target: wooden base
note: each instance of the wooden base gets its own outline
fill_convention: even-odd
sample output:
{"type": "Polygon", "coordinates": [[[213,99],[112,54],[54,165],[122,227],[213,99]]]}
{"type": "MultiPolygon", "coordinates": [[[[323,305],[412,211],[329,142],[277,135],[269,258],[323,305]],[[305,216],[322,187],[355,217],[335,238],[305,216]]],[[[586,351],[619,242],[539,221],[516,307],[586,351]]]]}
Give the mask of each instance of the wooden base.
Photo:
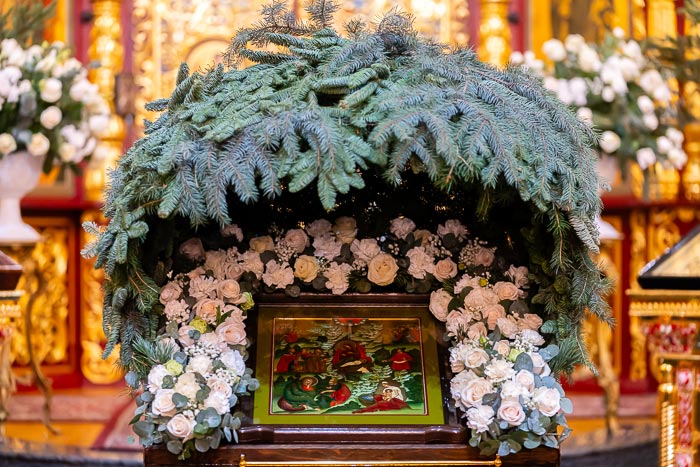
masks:
{"type": "MultiPolygon", "coordinates": [[[[478,466],[499,466],[496,456],[486,457],[479,456],[477,449],[462,445],[446,444],[430,444],[426,445],[406,444],[346,444],[339,443],[306,445],[284,444],[237,445],[227,446],[204,453],[196,453],[187,461],[180,461],[163,447],[146,448],[144,455],[144,467],[223,466],[274,467],[297,466],[329,465],[346,466],[351,465],[371,467],[380,466],[415,466],[419,465],[448,467],[469,465],[478,466]]],[[[515,455],[509,455],[500,459],[501,465],[505,467],[558,467],[560,463],[560,451],[555,449],[541,447],[533,450],[525,450],[515,455]]]]}

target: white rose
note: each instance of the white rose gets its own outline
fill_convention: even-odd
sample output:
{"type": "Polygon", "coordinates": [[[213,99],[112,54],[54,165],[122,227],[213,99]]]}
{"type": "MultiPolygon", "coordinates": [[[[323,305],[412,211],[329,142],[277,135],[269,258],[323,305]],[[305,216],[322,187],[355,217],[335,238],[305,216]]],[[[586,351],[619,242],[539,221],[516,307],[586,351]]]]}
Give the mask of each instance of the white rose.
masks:
{"type": "Polygon", "coordinates": [[[62,112],[58,107],[54,106],[50,106],[45,109],[40,115],[40,122],[44,128],[50,130],[54,128],[61,122],[62,118],[62,112]]]}
{"type": "Polygon", "coordinates": [[[643,123],[645,127],[652,131],[656,130],[658,127],[659,122],[658,119],[655,114],[651,113],[650,114],[646,114],[642,116],[643,123]]]}
{"type": "Polygon", "coordinates": [[[502,383],[500,394],[503,400],[508,399],[519,400],[520,395],[524,396],[528,395],[528,390],[514,380],[509,380],[502,383]]]}
{"type": "Polygon", "coordinates": [[[581,107],[577,109],[577,115],[578,119],[590,125],[593,123],[593,114],[591,109],[587,107],[581,107]]]}
{"type": "Polygon", "coordinates": [[[678,170],[682,169],[685,165],[687,161],[687,154],[681,149],[677,148],[673,148],[667,153],[668,160],[672,163],[674,167],[678,170]]]}
{"type": "Polygon", "coordinates": [[[454,278],[457,274],[458,270],[457,264],[449,258],[444,258],[436,263],[434,269],[433,274],[435,278],[442,282],[446,280],[454,278]]]}
{"type": "Polygon", "coordinates": [[[17,149],[17,145],[15,139],[11,134],[7,133],[2,133],[0,136],[0,154],[5,155],[13,152],[17,149]]]}
{"type": "Polygon", "coordinates": [[[516,427],[523,423],[526,417],[522,407],[519,402],[515,400],[503,400],[498,410],[497,414],[498,418],[508,423],[509,426],[516,427]]]}
{"type": "Polygon", "coordinates": [[[153,393],[162,388],[163,380],[164,376],[171,376],[167,369],[166,369],[164,365],[160,364],[151,368],[151,369],[148,375],[148,382],[147,386],[149,391],[153,393]]]}
{"type": "Polygon", "coordinates": [[[188,347],[194,344],[194,339],[191,338],[189,334],[190,332],[195,330],[195,328],[186,324],[185,326],[181,326],[178,330],[178,340],[183,347],[188,347]]]}
{"type": "Polygon", "coordinates": [[[345,292],[349,286],[349,276],[352,270],[352,266],[345,263],[331,263],[324,273],[324,276],[327,280],[324,287],[328,288],[334,295],[339,295],[345,292]]]}
{"type": "Polygon", "coordinates": [[[49,103],[53,103],[57,101],[61,98],[62,94],[62,82],[55,78],[48,78],[41,81],[40,84],[40,96],[42,100],[49,103]]]}
{"type": "Polygon", "coordinates": [[[464,357],[464,363],[467,368],[477,368],[483,365],[489,361],[489,356],[483,349],[479,348],[469,348],[464,357]]]}
{"type": "Polygon", "coordinates": [[[213,408],[220,415],[224,415],[230,411],[230,406],[228,397],[224,397],[222,393],[215,392],[211,392],[208,397],[204,400],[203,405],[206,408],[213,408]]]}
{"type": "Polygon", "coordinates": [[[672,95],[670,88],[664,84],[659,86],[653,90],[653,98],[662,105],[667,105],[671,101],[672,95]]]}
{"type": "Polygon", "coordinates": [[[649,167],[656,163],[656,156],[652,148],[645,147],[640,149],[636,151],[636,157],[638,164],[642,170],[644,170],[649,167]]]}
{"type": "Polygon", "coordinates": [[[376,240],[372,239],[365,239],[359,240],[355,239],[350,246],[350,249],[355,258],[361,262],[368,263],[376,256],[382,252],[376,240]]]}
{"type": "Polygon", "coordinates": [[[509,61],[512,64],[516,65],[520,65],[524,63],[524,56],[522,52],[518,51],[513,51],[510,56],[509,61]]]}
{"type": "Polygon", "coordinates": [[[485,368],[485,374],[494,382],[499,382],[504,381],[511,378],[515,373],[512,363],[506,360],[502,359],[497,359],[490,362],[485,368]]]}
{"type": "Polygon", "coordinates": [[[246,337],[245,324],[240,320],[230,317],[229,317],[217,327],[215,332],[220,335],[223,341],[230,345],[246,345],[246,337]]]}
{"type": "Polygon", "coordinates": [[[483,322],[478,322],[471,325],[467,332],[467,337],[472,340],[477,340],[487,335],[487,330],[483,322]]]}
{"type": "Polygon", "coordinates": [[[657,149],[660,154],[667,154],[671,149],[675,147],[672,141],[666,136],[659,136],[656,141],[657,145],[657,149]]]}
{"type": "Polygon", "coordinates": [[[177,381],[174,387],[174,391],[184,396],[193,401],[196,400],[196,396],[197,392],[201,389],[199,383],[198,383],[194,373],[186,372],[178,377],[177,381]]]}
{"type": "Polygon", "coordinates": [[[481,287],[480,283],[481,279],[478,275],[473,277],[468,275],[464,275],[455,283],[454,288],[454,292],[456,295],[461,293],[464,288],[469,287],[473,288],[477,288],[481,287]]]}
{"type": "Polygon", "coordinates": [[[208,356],[204,355],[198,355],[191,357],[187,365],[186,370],[188,372],[194,372],[198,373],[203,376],[207,376],[211,373],[212,369],[212,361],[208,356]]]}
{"type": "Polygon", "coordinates": [[[439,320],[443,322],[446,321],[448,313],[448,306],[452,298],[451,294],[443,289],[441,289],[431,292],[429,308],[433,315],[439,320]]]}
{"type": "Polygon", "coordinates": [[[601,95],[602,99],[606,102],[612,102],[615,98],[615,92],[612,87],[606,86],[602,89],[601,95]]]}
{"type": "Polygon", "coordinates": [[[216,393],[220,394],[227,399],[229,399],[233,392],[231,386],[223,379],[215,375],[211,375],[207,380],[207,385],[209,386],[211,393],[216,393]]]}
{"type": "Polygon", "coordinates": [[[385,286],[393,283],[399,268],[394,258],[389,253],[381,253],[374,257],[368,264],[367,278],[371,282],[380,286],[385,286]]]}
{"type": "Polygon", "coordinates": [[[583,46],[585,45],[585,40],[582,35],[576,34],[570,34],[565,38],[564,43],[566,50],[575,54],[578,54],[583,46]]]}
{"type": "Polygon", "coordinates": [[[604,131],[601,136],[599,142],[600,148],[605,152],[611,154],[615,152],[619,148],[621,144],[621,140],[619,136],[615,133],[611,131],[604,131]]]}
{"type": "Polygon", "coordinates": [[[304,231],[300,229],[290,229],[285,235],[284,240],[287,244],[291,246],[297,254],[301,254],[304,250],[304,249],[310,245],[308,237],[304,231]]]}
{"type": "Polygon", "coordinates": [[[565,59],[567,55],[567,52],[562,42],[557,39],[550,39],[543,43],[542,48],[542,52],[551,60],[555,62],[559,62],[565,59]]]}
{"type": "Polygon", "coordinates": [[[224,300],[227,300],[234,303],[241,303],[246,300],[242,295],[239,282],[229,279],[218,282],[217,296],[224,300]]]}
{"type": "Polygon", "coordinates": [[[59,146],[59,156],[63,162],[71,162],[79,158],[76,157],[79,152],[77,147],[69,143],[64,143],[59,146]]]}
{"type": "Polygon", "coordinates": [[[536,352],[530,352],[528,353],[533,363],[533,373],[543,377],[549,376],[551,374],[551,370],[548,364],[544,360],[540,354],[536,352]]]}
{"type": "Polygon", "coordinates": [[[492,392],[493,392],[493,387],[492,382],[484,378],[477,378],[468,382],[466,386],[462,391],[461,396],[461,400],[465,406],[470,407],[481,405],[483,396],[492,392]]]}
{"type": "Polygon", "coordinates": [[[536,388],[532,399],[539,411],[546,416],[551,417],[557,414],[561,410],[560,404],[561,396],[558,390],[554,388],[543,387],[536,388]]]}
{"type": "Polygon", "coordinates": [[[222,314],[224,309],[225,304],[222,300],[205,298],[200,300],[193,306],[196,316],[200,317],[209,324],[215,324],[217,320],[217,314],[222,314]]]}
{"type": "Polygon", "coordinates": [[[432,256],[427,253],[424,247],[420,246],[411,248],[406,254],[409,259],[409,264],[408,271],[411,276],[418,279],[424,279],[427,274],[432,274],[434,270],[434,265],[432,256]]]}
{"type": "Polygon", "coordinates": [[[176,407],[172,400],[172,397],[174,393],[174,389],[161,389],[157,391],[151,406],[152,413],[156,415],[165,416],[173,416],[176,412],[176,407]]]}
{"type": "Polygon", "coordinates": [[[177,414],[166,424],[167,431],[173,436],[183,441],[187,441],[193,437],[193,432],[196,422],[193,418],[189,418],[182,414],[177,414]]]}
{"type": "Polygon", "coordinates": [[[227,350],[221,354],[219,358],[224,365],[231,370],[237,375],[240,376],[244,374],[245,370],[245,363],[240,353],[236,350],[227,350]]]}
{"type": "Polygon", "coordinates": [[[535,346],[541,346],[545,342],[543,337],[536,331],[529,329],[525,329],[521,331],[521,338],[523,342],[528,343],[535,346]]]}
{"type": "Polygon", "coordinates": [[[517,333],[519,329],[517,323],[511,318],[497,318],[496,325],[504,336],[510,339],[513,339],[517,333]]]}
{"type": "Polygon", "coordinates": [[[684,141],[684,137],[683,133],[679,130],[670,126],[666,131],[666,135],[676,147],[681,147],[684,141]]]}
{"type": "Polygon", "coordinates": [[[43,157],[48,153],[50,146],[50,142],[48,138],[42,134],[36,133],[32,135],[30,142],[27,146],[27,151],[33,155],[39,157],[43,157]]]}
{"type": "Polygon", "coordinates": [[[328,220],[324,219],[319,219],[312,222],[308,225],[306,229],[309,235],[314,238],[320,237],[330,233],[332,228],[332,224],[328,220]]]}
{"type": "Polygon", "coordinates": [[[513,379],[517,383],[526,390],[526,395],[532,395],[534,391],[535,387],[534,375],[532,372],[525,370],[520,370],[515,375],[513,379]]]}
{"type": "Polygon", "coordinates": [[[467,407],[461,402],[461,392],[465,389],[467,384],[474,379],[478,377],[470,370],[465,371],[455,372],[457,374],[450,380],[450,390],[452,397],[456,402],[458,407],[466,411],[467,407]]]}
{"type": "Polygon", "coordinates": [[[320,270],[320,265],[318,260],[316,257],[308,255],[301,255],[296,259],[294,267],[294,276],[300,279],[304,282],[312,282],[317,276],[320,270]]]}
{"type": "Polygon", "coordinates": [[[109,122],[109,117],[106,115],[100,114],[98,115],[90,115],[88,122],[88,126],[91,132],[96,135],[100,135],[108,128],[109,122]]]}
{"type": "Polygon", "coordinates": [[[654,104],[651,98],[645,95],[640,95],[637,100],[637,104],[641,112],[645,114],[653,113],[655,108],[654,104]]]}
{"type": "Polygon", "coordinates": [[[487,405],[483,405],[471,408],[467,412],[467,426],[479,433],[485,432],[489,431],[489,425],[493,422],[495,414],[493,408],[487,405]]]}
{"type": "Polygon", "coordinates": [[[262,276],[264,283],[270,287],[281,289],[283,289],[294,282],[294,273],[287,263],[280,264],[273,260],[267,261],[265,272],[262,276]]]}
{"type": "Polygon", "coordinates": [[[511,347],[510,349],[510,344],[508,340],[500,340],[494,344],[493,349],[495,351],[500,355],[504,357],[507,357],[510,353],[511,347]]]}
{"type": "Polygon", "coordinates": [[[391,220],[390,228],[390,232],[397,237],[403,240],[412,232],[416,229],[416,225],[410,218],[401,217],[391,220]]]}
{"type": "Polygon", "coordinates": [[[468,293],[464,300],[464,307],[480,310],[487,306],[498,304],[499,300],[497,296],[492,289],[484,287],[476,287],[468,293]]]}

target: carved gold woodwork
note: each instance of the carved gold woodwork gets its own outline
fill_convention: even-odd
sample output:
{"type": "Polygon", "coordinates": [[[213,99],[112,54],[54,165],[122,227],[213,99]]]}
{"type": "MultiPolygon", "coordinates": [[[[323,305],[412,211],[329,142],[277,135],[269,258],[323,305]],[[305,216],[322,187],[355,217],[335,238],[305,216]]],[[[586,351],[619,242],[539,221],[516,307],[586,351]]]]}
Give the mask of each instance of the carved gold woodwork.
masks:
{"type": "Polygon", "coordinates": [[[511,35],[510,26],[507,19],[510,0],[481,0],[481,18],[479,28],[479,37],[478,56],[482,60],[497,66],[504,66],[508,62],[511,52],[511,35]]]}
{"type": "Polygon", "coordinates": [[[645,5],[645,0],[631,0],[631,29],[632,27],[631,37],[637,41],[641,41],[647,37],[645,5]]]}
{"type": "Polygon", "coordinates": [[[661,162],[657,162],[643,171],[637,164],[630,164],[628,168],[631,184],[632,193],[636,198],[648,201],[675,201],[678,197],[680,186],[680,173],[673,167],[665,167],[661,162]]]}
{"type": "Polygon", "coordinates": [[[100,142],[84,176],[85,189],[86,197],[91,201],[102,201],[102,192],[106,182],[107,169],[114,166],[117,159],[123,152],[123,143],[126,133],[124,120],[115,113],[114,99],[115,95],[115,77],[122,69],[124,52],[121,40],[122,32],[120,18],[120,0],[92,0],[94,18],[93,27],[90,33],[90,46],[88,54],[91,61],[99,63],[98,67],[89,70],[89,79],[97,85],[100,93],[109,105],[111,113],[107,128],[100,136],[100,142]]]}
{"type": "Polygon", "coordinates": [[[676,8],[674,0],[647,0],[647,13],[648,35],[653,38],[662,39],[669,37],[672,38],[677,38],[676,15],[676,8]]]}
{"type": "Polygon", "coordinates": [[[19,302],[23,292],[17,291],[0,290],[0,440],[5,436],[5,423],[8,417],[8,412],[7,408],[10,396],[15,391],[16,387],[14,375],[11,368],[11,341],[15,331],[13,323],[17,321],[21,316],[21,309],[19,302]]]}
{"type": "MultiPolygon", "coordinates": [[[[116,367],[119,353],[118,349],[110,354],[106,361],[102,359],[102,354],[106,340],[102,325],[102,316],[103,296],[102,286],[104,274],[102,269],[94,269],[95,259],[81,259],[81,344],[82,352],[80,364],[83,375],[91,382],[97,384],[110,384],[120,380],[123,375],[116,367]]],[[[104,223],[104,219],[98,210],[85,211],[80,222],[87,222],[104,223]]],[[[81,248],[93,240],[85,231],[81,231],[81,248]]]]}
{"type": "Polygon", "coordinates": [[[685,139],[685,150],[688,156],[688,162],[684,170],[682,180],[686,199],[693,201],[700,201],[700,123],[695,122],[688,124],[684,127],[685,139]]]}

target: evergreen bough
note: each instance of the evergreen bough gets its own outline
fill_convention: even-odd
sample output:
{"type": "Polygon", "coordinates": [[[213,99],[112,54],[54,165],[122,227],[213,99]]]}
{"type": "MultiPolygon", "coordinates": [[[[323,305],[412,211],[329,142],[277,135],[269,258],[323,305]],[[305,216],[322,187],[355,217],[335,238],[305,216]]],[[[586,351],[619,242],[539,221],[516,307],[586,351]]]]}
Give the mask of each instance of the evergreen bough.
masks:
{"type": "Polygon", "coordinates": [[[96,266],[105,269],[104,329],[108,339],[105,356],[120,343],[120,363],[130,368],[134,343],[155,338],[160,316],[155,309],[168,267],[152,258],[155,245],[172,255],[173,220],[187,220],[190,231],[237,221],[237,206],[263,202],[262,197],[280,202],[313,186],[324,209],[332,211],[339,196],[364,188],[370,174],[381,172],[384,184],[395,186],[413,172],[424,172],[436,189],[449,194],[463,188],[476,188],[479,195],[477,216],[516,231],[522,227],[489,217],[492,208],[505,193],[512,193],[531,209],[532,226],[523,230],[532,271],[540,284],[532,306],[556,320],[556,337],[562,352],[551,364],[554,371],[570,372],[576,363],[589,363],[581,335],[581,323],[587,312],[609,321],[607,306],[601,295],[607,285],[589,254],[597,251],[598,235],[594,220],[601,210],[593,150],[594,133],[528,73],[516,67],[500,70],[479,61],[472,50],[453,49],[419,38],[411,29],[411,18],[393,11],[371,28],[357,20],[346,24],[346,37],[331,29],[334,2],[317,0],[308,6],[309,22],[298,21],[281,1],[265,7],[261,23],[237,33],[226,56],[229,65],[249,61],[252,67],[226,70],[222,65],[201,74],[182,65],[172,97],[149,103],[148,110],[164,112],[155,122],[146,122],[146,134],[122,157],[111,176],[104,212],[110,223],[104,230],[88,225],[99,237],[84,253],[97,255],[96,266]]]}

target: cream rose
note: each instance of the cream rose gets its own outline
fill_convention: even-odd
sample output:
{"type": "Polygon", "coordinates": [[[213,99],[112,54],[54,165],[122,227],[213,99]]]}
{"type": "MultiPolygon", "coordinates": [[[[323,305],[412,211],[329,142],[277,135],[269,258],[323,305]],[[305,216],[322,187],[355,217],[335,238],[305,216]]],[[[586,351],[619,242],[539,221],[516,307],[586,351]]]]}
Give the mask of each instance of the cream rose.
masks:
{"type": "Polygon", "coordinates": [[[432,274],[434,270],[433,258],[427,254],[424,247],[416,247],[409,249],[405,256],[409,258],[409,264],[408,271],[411,276],[418,279],[424,279],[427,274],[432,274]]]}
{"type": "Polygon", "coordinates": [[[525,413],[519,401],[509,400],[503,400],[498,410],[497,414],[498,418],[508,423],[509,426],[516,427],[520,425],[525,419],[525,413]]]}
{"type": "Polygon", "coordinates": [[[346,263],[331,263],[324,274],[327,280],[324,287],[328,288],[334,295],[339,295],[345,292],[349,286],[349,276],[352,270],[352,266],[346,263]]]}
{"type": "Polygon", "coordinates": [[[216,328],[215,332],[220,335],[221,339],[229,345],[245,345],[247,341],[246,340],[245,324],[240,320],[235,318],[229,317],[216,328]]]}
{"type": "Polygon", "coordinates": [[[206,408],[212,408],[220,415],[224,415],[230,411],[229,399],[222,394],[215,392],[211,392],[208,397],[204,400],[203,405],[206,408]]]}
{"type": "Polygon", "coordinates": [[[363,263],[367,263],[376,256],[382,252],[376,240],[372,239],[365,239],[359,240],[355,239],[351,244],[350,249],[356,259],[362,261],[363,263]]]}
{"type": "Polygon", "coordinates": [[[412,232],[416,229],[416,225],[411,219],[403,217],[399,217],[391,220],[390,227],[390,232],[397,237],[403,240],[412,232]]]}
{"type": "Polygon", "coordinates": [[[192,438],[194,429],[196,422],[193,418],[189,418],[182,414],[176,414],[166,425],[167,430],[171,435],[184,441],[186,441],[192,438]]]}
{"type": "Polygon", "coordinates": [[[476,368],[480,367],[489,361],[489,356],[483,349],[479,348],[470,348],[466,353],[464,357],[464,363],[467,368],[476,368]]]}
{"type": "Polygon", "coordinates": [[[518,299],[520,295],[520,291],[513,283],[509,282],[500,281],[494,285],[493,290],[496,294],[500,300],[509,300],[513,301],[518,299]]]}
{"type": "Polygon", "coordinates": [[[244,374],[245,370],[245,363],[240,353],[236,350],[229,350],[222,353],[219,358],[222,363],[229,369],[233,371],[236,375],[240,376],[244,374]]]}
{"type": "Polygon", "coordinates": [[[191,357],[186,368],[186,372],[194,372],[198,373],[203,376],[207,376],[211,373],[212,369],[212,360],[208,356],[204,355],[197,355],[192,357],[191,357]]]}
{"type": "Polygon", "coordinates": [[[49,103],[53,103],[57,101],[61,98],[62,94],[62,82],[55,78],[48,78],[41,81],[39,85],[40,87],[40,96],[42,100],[49,103]]]}
{"type": "Polygon", "coordinates": [[[493,349],[495,351],[500,355],[503,357],[507,357],[510,353],[511,350],[509,341],[504,339],[499,341],[494,344],[493,349]]]}
{"type": "Polygon", "coordinates": [[[367,277],[369,281],[380,286],[390,285],[394,281],[397,272],[399,268],[394,258],[390,254],[384,253],[380,253],[369,262],[368,267],[367,277]]]}
{"type": "Polygon", "coordinates": [[[223,395],[227,400],[233,394],[232,389],[230,385],[223,379],[217,376],[213,375],[207,379],[207,383],[212,393],[218,393],[223,395]]]}
{"type": "Polygon", "coordinates": [[[356,220],[353,218],[344,216],[337,219],[332,229],[335,234],[336,238],[342,242],[347,244],[352,243],[356,236],[357,232],[356,220]]]}
{"type": "Polygon", "coordinates": [[[266,251],[274,251],[274,242],[271,236],[258,236],[250,239],[249,244],[250,250],[251,250],[257,253],[262,253],[266,251]]]}
{"type": "Polygon", "coordinates": [[[307,283],[313,281],[317,276],[320,269],[318,261],[315,257],[307,255],[302,255],[296,259],[294,267],[294,276],[307,283]]]}
{"type": "Polygon", "coordinates": [[[476,407],[470,408],[467,412],[467,425],[469,428],[474,430],[478,433],[489,431],[489,425],[493,422],[495,414],[493,408],[487,405],[481,405],[476,407]]]}
{"type": "Polygon", "coordinates": [[[551,417],[557,414],[561,408],[560,406],[561,396],[558,390],[554,388],[548,388],[543,386],[534,390],[534,394],[532,399],[539,411],[546,416],[551,417]]]}
{"type": "Polygon", "coordinates": [[[520,330],[525,330],[527,329],[535,331],[539,330],[543,323],[542,319],[538,315],[526,313],[523,317],[518,320],[518,326],[520,330]]]}
{"type": "Polygon", "coordinates": [[[164,365],[160,364],[151,368],[147,378],[148,382],[147,386],[149,391],[152,393],[156,393],[156,391],[162,388],[163,378],[167,376],[171,376],[167,369],[166,369],[164,365]]]}
{"type": "Polygon", "coordinates": [[[480,247],[476,254],[474,258],[474,265],[479,266],[489,267],[494,262],[495,256],[494,249],[490,248],[480,247]]]}
{"type": "Polygon", "coordinates": [[[533,373],[543,377],[549,376],[551,374],[551,370],[548,364],[544,360],[542,356],[537,352],[531,352],[527,354],[531,357],[533,364],[533,373]]]}
{"type": "Polygon", "coordinates": [[[228,300],[234,303],[240,303],[245,300],[241,292],[240,285],[237,281],[228,279],[230,280],[224,280],[219,282],[217,292],[218,297],[223,300],[228,300]]]}
{"type": "Polygon", "coordinates": [[[493,305],[489,305],[485,307],[481,310],[482,314],[487,321],[487,325],[489,330],[495,330],[498,320],[506,317],[506,313],[504,307],[498,303],[493,305]]]}
{"type": "Polygon", "coordinates": [[[294,282],[294,273],[287,263],[281,264],[278,263],[273,260],[269,260],[265,267],[266,269],[262,276],[264,283],[270,287],[274,287],[279,289],[283,289],[294,282]]]}
{"type": "MultiPolygon", "coordinates": [[[[224,271],[224,277],[231,280],[238,281],[241,277],[245,270],[243,264],[238,263],[238,261],[228,261],[223,265],[224,271]]],[[[261,275],[264,267],[258,256],[259,265],[263,267],[259,270],[261,275]]],[[[249,252],[255,255],[259,255],[254,252],[249,252]]],[[[258,274],[255,275],[258,276],[258,274]]]]}
{"type": "Polygon", "coordinates": [[[200,386],[197,381],[194,373],[183,373],[177,380],[174,387],[174,392],[178,393],[184,396],[193,401],[196,400],[196,393],[200,390],[200,386]]]}
{"type": "Polygon", "coordinates": [[[195,329],[194,327],[187,325],[183,325],[178,330],[178,340],[183,347],[188,347],[194,344],[195,340],[190,337],[190,331],[194,331],[195,329]]]}
{"type": "Polygon", "coordinates": [[[296,253],[300,254],[310,245],[308,237],[304,231],[300,229],[291,229],[284,235],[284,241],[293,248],[296,253]]]}
{"type": "Polygon", "coordinates": [[[432,314],[439,320],[443,322],[446,321],[448,313],[448,306],[452,298],[451,294],[450,294],[442,288],[431,293],[430,299],[429,308],[432,314]]]}
{"type": "Polygon", "coordinates": [[[498,318],[496,322],[497,327],[499,328],[502,334],[506,337],[510,339],[514,338],[518,331],[518,326],[515,321],[509,318],[498,318]]]}
{"type": "Polygon", "coordinates": [[[480,310],[490,305],[498,304],[499,300],[497,295],[494,293],[492,289],[485,287],[474,287],[467,295],[464,300],[464,307],[473,309],[480,310]]]}
{"type": "Polygon", "coordinates": [[[528,271],[527,267],[522,266],[518,267],[511,265],[506,273],[506,274],[513,282],[518,288],[522,289],[527,287],[529,283],[528,275],[528,271]]]}
{"type": "Polygon", "coordinates": [[[444,258],[436,263],[434,267],[433,275],[440,281],[444,281],[455,277],[458,271],[456,263],[449,258],[444,258]]]}
{"type": "Polygon", "coordinates": [[[493,392],[493,386],[491,382],[484,378],[477,378],[468,382],[461,394],[461,401],[468,407],[472,407],[481,405],[483,396],[492,392],[493,392]]]}
{"type": "Polygon", "coordinates": [[[50,146],[50,142],[48,138],[42,134],[38,133],[33,134],[29,143],[27,146],[27,151],[31,154],[35,156],[40,157],[44,156],[48,153],[50,146]]]}
{"type": "Polygon", "coordinates": [[[513,379],[516,382],[521,386],[527,391],[527,395],[532,395],[535,389],[534,373],[526,370],[519,370],[515,375],[513,379]]]}
{"type": "Polygon", "coordinates": [[[50,130],[56,127],[61,121],[63,116],[61,111],[58,107],[54,106],[48,106],[40,115],[40,122],[43,127],[50,130]]]}
{"type": "Polygon", "coordinates": [[[515,373],[512,363],[506,360],[502,359],[497,359],[490,362],[485,368],[485,374],[494,382],[499,382],[504,381],[511,378],[515,373]]]}
{"type": "Polygon", "coordinates": [[[478,322],[471,325],[467,332],[467,337],[472,340],[476,340],[487,335],[487,330],[485,326],[482,322],[478,322]]]}
{"type": "Polygon", "coordinates": [[[331,232],[332,226],[328,220],[324,219],[319,219],[312,222],[308,225],[306,229],[309,235],[314,238],[320,237],[325,235],[331,232]]]}
{"type": "Polygon", "coordinates": [[[172,397],[174,393],[174,389],[161,389],[157,391],[151,406],[151,410],[154,415],[167,416],[173,416],[176,412],[176,407],[172,400],[172,397]]]}
{"type": "Polygon", "coordinates": [[[0,154],[5,155],[13,152],[17,149],[17,145],[15,139],[11,134],[7,133],[2,133],[0,136],[0,154]]]}
{"type": "Polygon", "coordinates": [[[217,319],[217,312],[222,314],[225,304],[222,300],[216,299],[209,299],[205,298],[198,301],[193,307],[196,315],[201,318],[206,322],[210,324],[215,324],[217,319]]]}
{"type": "Polygon", "coordinates": [[[181,286],[176,282],[169,282],[161,289],[160,298],[161,304],[166,305],[168,302],[179,299],[182,292],[181,286]]]}

